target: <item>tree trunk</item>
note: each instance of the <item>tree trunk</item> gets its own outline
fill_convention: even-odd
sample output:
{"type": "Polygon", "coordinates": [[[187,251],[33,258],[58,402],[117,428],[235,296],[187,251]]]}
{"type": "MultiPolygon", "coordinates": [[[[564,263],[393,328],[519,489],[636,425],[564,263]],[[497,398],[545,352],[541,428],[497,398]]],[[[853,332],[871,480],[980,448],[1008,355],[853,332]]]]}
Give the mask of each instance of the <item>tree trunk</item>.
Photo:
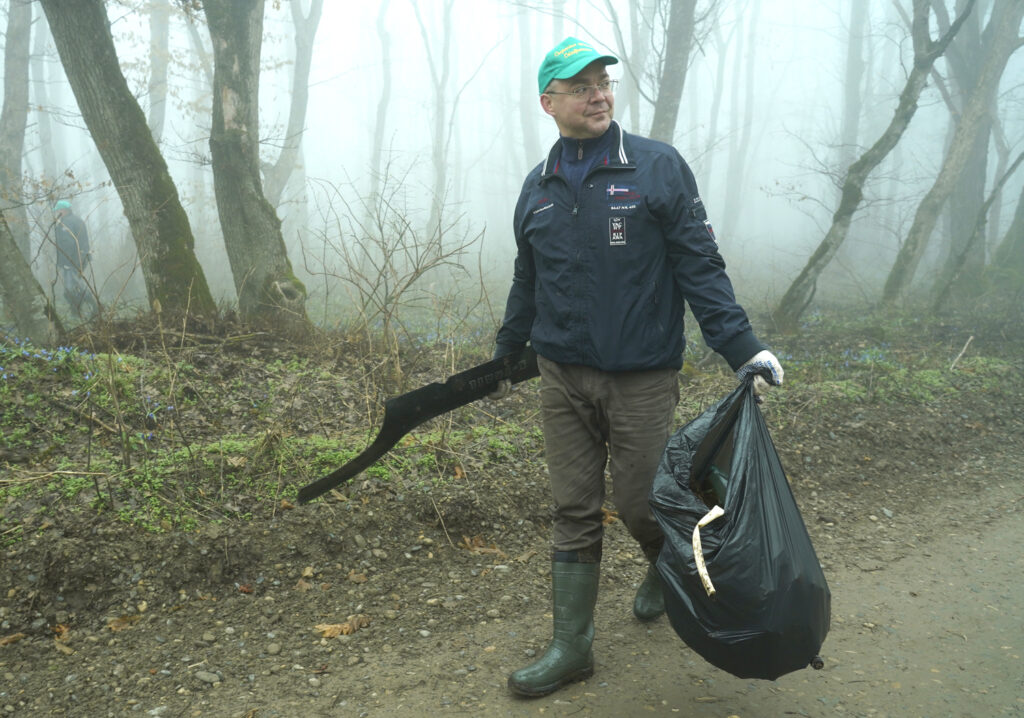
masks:
{"type": "Polygon", "coordinates": [[[523,144],[521,156],[526,156],[526,171],[518,173],[523,177],[537,163],[541,161],[543,153],[537,120],[538,114],[538,92],[535,69],[538,63],[533,46],[530,28],[530,19],[533,14],[525,7],[520,7],[517,12],[517,23],[519,39],[520,63],[520,93],[519,109],[523,144]]]}
{"type": "Polygon", "coordinates": [[[850,25],[848,34],[845,72],[843,92],[843,112],[840,136],[839,168],[844,171],[855,159],[858,144],[860,121],[863,105],[863,80],[865,72],[863,49],[869,6],[868,0],[850,0],[850,25]]]}
{"type": "Polygon", "coordinates": [[[366,204],[368,213],[370,207],[376,207],[384,169],[382,160],[385,134],[389,114],[392,82],[391,59],[391,37],[388,31],[387,14],[391,0],[383,0],[378,9],[376,27],[381,49],[381,76],[380,94],[377,104],[371,151],[369,199],[366,204]]]}
{"type": "MultiPolygon", "coordinates": [[[[985,263],[985,245],[974,243],[972,237],[977,213],[983,202],[988,174],[988,150],[992,133],[992,118],[997,115],[994,95],[990,113],[983,120],[973,144],[967,164],[957,180],[947,204],[949,223],[948,252],[943,272],[948,275],[956,274],[962,281],[957,283],[963,287],[970,285],[977,286],[985,263]],[[965,254],[964,249],[970,243],[972,251],[965,254]]],[[[947,55],[949,75],[955,90],[951,112],[950,127],[954,130],[972,89],[978,82],[983,69],[987,46],[994,31],[991,22],[983,32],[980,11],[970,16],[952,43],[947,55]]],[[[940,30],[948,24],[948,15],[944,3],[935,3],[940,30]]]]}
{"type": "Polygon", "coordinates": [[[85,122],[118,192],[138,250],[149,299],[167,313],[178,315],[188,312],[212,315],[216,309],[203,272],[194,254],[192,231],[166,164],[150,134],[145,117],[121,72],[102,0],[41,0],[63,65],[85,122]]]}
{"type": "Polygon", "coordinates": [[[414,11],[421,31],[421,36],[427,55],[434,98],[434,108],[432,118],[432,138],[433,198],[427,228],[427,234],[440,231],[441,215],[448,187],[448,156],[449,146],[447,129],[449,122],[448,99],[447,90],[451,73],[452,9],[454,0],[444,0],[441,15],[442,24],[439,33],[431,36],[423,22],[418,3],[413,0],[414,11]],[[439,37],[440,49],[440,57],[435,59],[431,41],[434,36],[439,37]]]}
{"type": "Polygon", "coordinates": [[[1024,4],[1018,0],[998,0],[993,10],[990,22],[995,29],[988,47],[988,54],[977,84],[970,93],[955,131],[952,142],[936,181],[920,203],[907,237],[888,276],[883,293],[883,302],[891,306],[906,293],[939,217],[940,210],[955,188],[957,180],[969,162],[978,137],[988,126],[986,119],[994,100],[1001,76],[1011,55],[1022,44],[1018,33],[1024,13],[1024,4]]]}
{"type": "Polygon", "coordinates": [[[0,211],[0,255],[10,259],[0,263],[0,295],[8,312],[12,316],[17,336],[29,338],[35,345],[43,347],[55,347],[64,335],[64,330],[54,308],[50,303],[27,263],[20,254],[8,225],[5,212],[0,211]]]}
{"type": "Polygon", "coordinates": [[[34,21],[32,54],[30,60],[30,71],[32,83],[32,105],[39,138],[40,150],[42,158],[42,173],[44,180],[51,183],[55,181],[60,173],[57,167],[57,159],[58,153],[57,138],[53,135],[49,108],[50,102],[48,87],[51,80],[47,67],[49,30],[41,6],[34,21]]]}
{"type": "Polygon", "coordinates": [[[688,68],[689,59],[694,40],[696,0],[671,0],[670,12],[657,95],[650,133],[650,137],[671,144],[673,143],[676,125],[688,68]]]}
{"type": "Polygon", "coordinates": [[[264,193],[273,207],[279,207],[283,193],[300,157],[300,149],[305,128],[309,94],[309,79],[314,40],[323,8],[323,0],[312,0],[308,15],[303,15],[301,2],[293,0],[290,4],[295,34],[295,62],[292,81],[292,89],[288,123],[281,150],[274,164],[266,167],[264,175],[264,193]]]}
{"type": "MultiPolygon", "coordinates": [[[[969,256],[976,253],[974,249],[978,245],[984,246],[985,228],[990,208],[1000,194],[1007,180],[1024,160],[1023,152],[1004,173],[1000,175],[989,198],[982,205],[976,214],[975,221],[968,241],[964,243],[958,256],[947,262],[935,284],[932,311],[937,314],[948,300],[952,290],[961,286],[962,278],[969,256]]],[[[979,288],[972,290],[970,295],[975,296],[980,293],[981,277],[971,277],[971,285],[979,288]]]]}
{"type": "Polygon", "coordinates": [[[742,39],[742,29],[737,31],[738,45],[735,62],[734,88],[732,102],[733,127],[730,136],[729,158],[725,186],[729,188],[725,201],[721,236],[731,237],[738,226],[744,204],[746,169],[751,154],[750,141],[754,124],[755,82],[755,40],[761,0],[753,0],[753,9],[750,14],[746,40],[742,39]],[[746,88],[746,96],[741,103],[740,98],[740,88],[746,88]],[[743,111],[742,118],[740,114],[741,106],[743,111]]]}
{"type": "Polygon", "coordinates": [[[214,83],[213,114],[210,143],[215,192],[219,217],[242,317],[249,321],[300,331],[306,327],[305,288],[295,276],[287,256],[278,217],[264,194],[259,170],[258,115],[258,91],[264,0],[206,0],[203,4],[214,52],[214,83]]]}
{"type": "Polygon", "coordinates": [[[1024,285],[1024,188],[1022,188],[1013,219],[1005,235],[994,253],[994,259],[990,272],[996,285],[1020,292],[1024,285]]]}
{"type": "MultiPolygon", "coordinates": [[[[708,134],[705,144],[706,148],[713,148],[717,146],[719,139],[718,134],[718,122],[724,95],[727,52],[728,41],[722,34],[717,23],[712,33],[717,47],[717,61],[712,99],[708,119],[708,134]]],[[[713,171],[716,152],[708,152],[704,168],[705,174],[710,180],[713,171]]]]}
{"type": "Polygon", "coordinates": [[[29,228],[25,206],[22,160],[28,116],[28,92],[30,33],[32,11],[30,0],[11,0],[8,15],[4,61],[3,105],[0,114],[0,208],[7,216],[8,228],[22,257],[30,259],[29,228]]]}
{"type": "Polygon", "coordinates": [[[169,50],[170,0],[153,0],[149,7],[150,50],[149,54],[150,64],[150,72],[148,92],[149,109],[148,124],[152,135],[157,145],[161,142],[165,122],[168,87],[167,83],[169,60],[169,50]]]}
{"type": "Polygon", "coordinates": [[[914,0],[914,11],[911,30],[914,49],[914,62],[890,124],[872,146],[849,168],[841,190],[841,197],[828,232],[803,269],[790,286],[779,303],[775,313],[776,324],[784,331],[794,331],[797,327],[799,319],[813,298],[818,278],[845,240],[853,217],[863,198],[865,184],[870,174],[895,147],[904,133],[917,109],[917,104],[933,65],[962,24],[964,15],[951,27],[949,32],[938,42],[930,41],[928,0],[914,0]]]}

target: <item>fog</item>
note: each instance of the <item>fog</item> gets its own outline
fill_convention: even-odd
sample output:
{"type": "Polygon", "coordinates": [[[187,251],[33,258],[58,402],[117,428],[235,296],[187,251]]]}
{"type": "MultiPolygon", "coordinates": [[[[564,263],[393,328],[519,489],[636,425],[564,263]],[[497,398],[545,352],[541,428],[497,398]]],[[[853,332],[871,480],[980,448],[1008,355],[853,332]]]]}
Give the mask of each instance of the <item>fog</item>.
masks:
{"type": "MultiPolygon", "coordinates": [[[[536,92],[536,72],[545,52],[565,36],[574,35],[618,56],[618,36],[631,51],[627,0],[525,3],[490,0],[419,0],[419,21],[412,0],[390,0],[385,17],[391,62],[386,65],[377,25],[381,4],[327,1],[316,33],[302,146],[302,173],[293,175],[278,209],[292,263],[314,296],[327,254],[351,236],[337,219],[346,197],[354,208],[375,182],[372,152],[382,88],[390,81],[390,98],[383,133],[388,182],[412,224],[427,222],[435,189],[432,162],[436,78],[444,61],[443,12],[450,3],[452,24],[444,124],[449,135],[444,211],[464,238],[480,237],[464,260],[503,296],[510,279],[514,245],[510,220],[522,180],[558,137],[554,122],[542,112],[536,92]],[[539,146],[528,147],[531,128],[539,135],[539,146]]],[[[736,0],[698,3],[698,25],[673,142],[693,168],[737,292],[745,303],[777,301],[825,235],[839,200],[837,185],[849,163],[871,145],[890,122],[913,59],[907,23],[890,0],[852,0],[869,6],[862,51],[865,66],[856,143],[845,147],[841,139],[851,2],[736,0]]],[[[820,297],[871,299],[884,281],[920,201],[940,170],[952,129],[947,62],[941,57],[905,136],[872,176],[847,240],[819,283],[820,297]]],[[[46,182],[44,150],[52,150],[77,211],[91,227],[97,273],[110,277],[103,292],[144,298],[141,274],[129,272],[134,246],[118,198],[82,120],[51,39],[33,57],[44,70],[32,74],[25,172],[46,182]],[[41,135],[40,114],[48,115],[55,138],[47,144],[41,135]]],[[[229,303],[234,293],[220,236],[209,162],[210,86],[201,64],[209,61],[190,44],[186,16],[177,7],[171,14],[169,89],[166,123],[160,142],[196,234],[197,251],[214,294],[229,303]]],[[[275,160],[285,134],[292,92],[294,30],[287,2],[268,2],[266,8],[260,91],[260,134],[267,163],[275,160]]],[[[106,3],[123,71],[144,110],[148,110],[149,48],[148,2],[106,3]]],[[[997,136],[1012,156],[1019,152],[1024,132],[1024,61],[1018,52],[1010,61],[999,86],[997,136]]],[[[620,83],[615,116],[629,133],[649,134],[653,103],[633,97],[638,83],[623,62],[608,69],[620,83]]],[[[1023,177],[1013,176],[986,228],[990,251],[1011,221],[1023,177]]],[[[42,277],[48,272],[41,229],[51,219],[37,202],[34,270],[42,277]]],[[[917,276],[922,277],[948,253],[948,240],[933,238],[917,276]]],[[[998,169],[995,140],[990,149],[986,195],[998,169]]],[[[200,12],[193,17],[207,52],[211,42],[200,12]]],[[[640,87],[651,92],[651,77],[640,77],[640,87]]],[[[36,11],[34,33],[46,20],[36,11]]]]}

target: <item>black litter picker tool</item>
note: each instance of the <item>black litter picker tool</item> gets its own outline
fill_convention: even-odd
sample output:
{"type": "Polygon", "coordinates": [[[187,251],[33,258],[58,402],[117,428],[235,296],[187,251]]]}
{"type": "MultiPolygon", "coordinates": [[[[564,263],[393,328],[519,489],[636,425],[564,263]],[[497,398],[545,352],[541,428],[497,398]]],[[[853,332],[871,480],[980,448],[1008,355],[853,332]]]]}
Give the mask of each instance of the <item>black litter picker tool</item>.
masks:
{"type": "Polygon", "coordinates": [[[666,537],[656,566],[663,582],[667,616],[674,630],[692,649],[710,663],[741,678],[771,679],[808,666],[823,667],[819,652],[830,626],[830,591],[753,392],[751,379],[677,431],[668,442],[650,493],[650,506],[666,537]]]}
{"type": "Polygon", "coordinates": [[[529,346],[518,352],[506,355],[451,376],[443,383],[433,383],[386,401],[384,419],[378,435],[370,445],[349,462],[325,476],[301,488],[298,494],[299,503],[307,502],[351,479],[373,464],[397,443],[407,433],[427,420],[484,397],[496,388],[499,381],[507,379],[514,384],[539,376],[535,352],[529,346]]]}

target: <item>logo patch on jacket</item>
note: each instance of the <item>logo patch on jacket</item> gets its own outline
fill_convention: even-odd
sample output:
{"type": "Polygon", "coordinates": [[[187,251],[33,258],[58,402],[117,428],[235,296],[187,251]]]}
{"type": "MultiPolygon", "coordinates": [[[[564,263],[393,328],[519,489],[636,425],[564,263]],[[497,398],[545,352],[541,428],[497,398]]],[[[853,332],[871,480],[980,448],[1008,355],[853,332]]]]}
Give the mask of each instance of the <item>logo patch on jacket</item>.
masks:
{"type": "Polygon", "coordinates": [[[626,217],[609,217],[609,242],[610,246],[622,246],[626,245],[626,217]]]}

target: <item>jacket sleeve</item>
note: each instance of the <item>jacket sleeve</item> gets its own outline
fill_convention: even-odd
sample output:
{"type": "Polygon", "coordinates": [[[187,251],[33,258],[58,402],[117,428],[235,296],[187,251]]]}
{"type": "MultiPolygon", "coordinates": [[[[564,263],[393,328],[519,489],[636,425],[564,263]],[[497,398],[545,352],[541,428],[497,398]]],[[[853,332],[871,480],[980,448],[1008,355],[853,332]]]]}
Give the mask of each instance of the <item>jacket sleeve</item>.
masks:
{"type": "Polygon", "coordinates": [[[524,189],[519,198],[514,215],[514,231],[517,248],[512,285],[507,299],[504,317],[496,337],[495,358],[512,353],[524,347],[529,340],[536,311],[535,302],[535,289],[536,271],[532,249],[523,236],[523,222],[526,204],[527,193],[524,189]]]}
{"type": "Polygon", "coordinates": [[[711,224],[699,195],[695,179],[688,165],[676,151],[661,155],[654,160],[659,164],[655,175],[660,181],[661,192],[654,194],[651,210],[660,218],[667,247],[667,259],[678,288],[689,305],[700,326],[705,342],[725,359],[734,370],[765,347],[755,336],[745,311],[737,302],[732,284],[725,270],[725,263],[719,251],[711,224]]]}

